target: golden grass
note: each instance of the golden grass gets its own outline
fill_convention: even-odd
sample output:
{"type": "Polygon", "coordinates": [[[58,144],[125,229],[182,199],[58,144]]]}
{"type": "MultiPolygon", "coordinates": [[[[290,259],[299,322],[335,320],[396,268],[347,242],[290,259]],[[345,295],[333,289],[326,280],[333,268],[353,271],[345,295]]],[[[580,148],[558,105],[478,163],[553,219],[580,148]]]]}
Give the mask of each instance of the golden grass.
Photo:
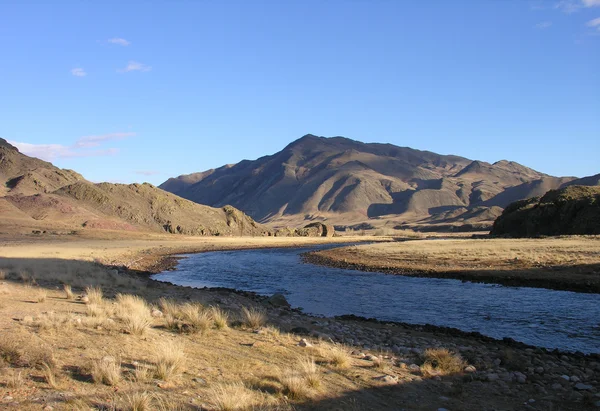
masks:
{"type": "Polygon", "coordinates": [[[64,284],[63,286],[63,290],[65,293],[65,298],[68,300],[73,300],[74,298],[74,293],[73,293],[71,285],[67,284],[64,284]]]}
{"type": "Polygon", "coordinates": [[[186,303],[180,306],[180,320],[182,323],[181,329],[191,333],[203,333],[210,329],[212,323],[210,314],[200,303],[186,303]]]}
{"type": "Polygon", "coordinates": [[[90,373],[95,383],[113,386],[117,385],[121,380],[122,376],[121,371],[121,365],[120,361],[112,357],[108,356],[97,360],[92,361],[90,373]]]}
{"type": "Polygon", "coordinates": [[[229,316],[227,312],[223,310],[219,307],[213,306],[210,310],[211,317],[216,328],[220,330],[225,329],[228,327],[229,316]]]}
{"type": "Polygon", "coordinates": [[[11,335],[3,332],[0,336],[0,359],[9,364],[14,365],[18,365],[21,361],[23,356],[22,347],[21,343],[15,338],[11,335]]]}
{"type": "Polygon", "coordinates": [[[6,383],[7,388],[16,389],[20,388],[24,385],[25,379],[24,379],[22,374],[23,374],[21,370],[10,370],[7,375],[6,378],[5,385],[6,383]]]}
{"type": "Polygon", "coordinates": [[[147,411],[154,410],[153,403],[153,395],[145,391],[143,392],[136,392],[129,394],[125,396],[125,410],[132,411],[147,411]]]}
{"type": "Polygon", "coordinates": [[[467,365],[460,355],[454,353],[444,348],[430,348],[425,350],[423,355],[424,359],[424,363],[420,370],[426,375],[447,375],[461,373],[467,365]]]}
{"type": "Polygon", "coordinates": [[[283,386],[284,390],[284,394],[289,398],[296,400],[302,400],[309,397],[311,392],[309,387],[306,382],[305,378],[301,375],[292,371],[288,371],[280,380],[280,381],[283,386]]]}
{"type": "Polygon", "coordinates": [[[141,383],[145,383],[151,380],[153,376],[153,371],[151,368],[144,364],[136,364],[133,372],[133,376],[135,381],[141,383]]]}
{"type": "Polygon", "coordinates": [[[135,295],[118,294],[116,298],[116,315],[124,323],[126,331],[130,334],[135,335],[143,335],[152,324],[152,319],[150,307],[144,299],[135,295]]]}
{"type": "Polygon", "coordinates": [[[165,381],[169,381],[177,377],[184,371],[186,358],[183,348],[180,343],[172,341],[164,341],[156,346],[154,355],[155,357],[155,363],[156,367],[155,374],[157,378],[165,381]]]}
{"type": "Polygon", "coordinates": [[[85,296],[86,294],[88,300],[87,303],[90,304],[95,304],[100,305],[103,301],[103,293],[102,289],[98,286],[93,286],[95,287],[88,286],[85,290],[85,296]]]}
{"type": "Polygon", "coordinates": [[[41,303],[45,302],[48,296],[48,293],[46,289],[41,288],[39,289],[38,289],[35,296],[35,300],[37,303],[41,303]]]}
{"type": "Polygon", "coordinates": [[[47,383],[51,388],[55,389],[59,388],[58,382],[57,381],[57,377],[55,369],[50,365],[46,363],[43,363],[42,368],[44,378],[47,383]]]}
{"type": "Polygon", "coordinates": [[[266,312],[262,309],[254,307],[248,308],[244,306],[241,311],[242,321],[247,327],[255,329],[260,327],[264,325],[267,320],[266,312]]]}
{"type": "Polygon", "coordinates": [[[352,358],[346,347],[342,345],[338,344],[333,344],[320,350],[321,355],[328,360],[329,363],[335,367],[341,369],[346,369],[350,367],[352,363],[352,358]]]}
{"type": "Polygon", "coordinates": [[[217,384],[211,387],[209,395],[213,406],[216,410],[225,411],[248,410],[255,406],[254,395],[242,382],[234,382],[232,383],[225,383],[217,384]]]}

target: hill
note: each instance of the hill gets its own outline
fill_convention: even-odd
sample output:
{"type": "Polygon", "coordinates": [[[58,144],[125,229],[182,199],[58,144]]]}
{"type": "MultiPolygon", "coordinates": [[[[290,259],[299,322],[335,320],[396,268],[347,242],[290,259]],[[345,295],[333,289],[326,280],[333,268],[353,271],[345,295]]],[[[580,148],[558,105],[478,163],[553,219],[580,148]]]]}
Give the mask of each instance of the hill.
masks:
{"type": "Polygon", "coordinates": [[[165,232],[192,235],[262,235],[270,232],[268,228],[260,225],[240,211],[230,206],[215,208],[194,203],[148,184],[133,184],[129,185],[105,183],[93,184],[71,170],[59,169],[50,163],[24,155],[4,140],[0,139],[0,176],[2,189],[0,196],[1,227],[12,230],[19,229],[40,231],[51,230],[98,229],[165,232]]]}
{"type": "Polygon", "coordinates": [[[499,236],[522,237],[549,236],[579,234],[600,234],[600,186],[568,186],[558,190],[551,190],[543,196],[516,202],[507,207],[494,224],[491,235],[499,236]]]}
{"type": "Polygon", "coordinates": [[[516,200],[531,197],[559,187],[574,179],[552,177],[514,162],[504,160],[491,164],[452,155],[443,155],[389,144],[365,143],[341,137],[328,138],[307,135],[290,144],[281,151],[252,161],[244,160],[239,163],[200,173],[169,179],[159,187],[201,204],[216,206],[231,204],[247,213],[258,221],[278,225],[295,225],[308,220],[327,220],[341,228],[368,222],[374,227],[394,223],[412,227],[422,226],[478,224],[489,227],[505,206],[516,200]]]}

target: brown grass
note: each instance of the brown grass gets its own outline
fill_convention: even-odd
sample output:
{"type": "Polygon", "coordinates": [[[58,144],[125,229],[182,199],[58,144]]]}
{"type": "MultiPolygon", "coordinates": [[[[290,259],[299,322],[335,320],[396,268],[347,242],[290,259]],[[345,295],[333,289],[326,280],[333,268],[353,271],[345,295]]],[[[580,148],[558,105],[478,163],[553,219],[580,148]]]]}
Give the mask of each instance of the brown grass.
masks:
{"type": "Polygon", "coordinates": [[[96,287],[86,287],[85,292],[86,297],[87,296],[88,300],[88,304],[95,304],[100,305],[103,301],[103,293],[102,289],[98,286],[94,286],[96,287]]]}
{"type": "Polygon", "coordinates": [[[242,321],[247,327],[251,328],[256,329],[262,326],[266,323],[267,317],[265,311],[262,309],[254,307],[248,308],[244,306],[241,311],[242,321]]]}
{"type": "Polygon", "coordinates": [[[90,373],[94,382],[111,386],[117,385],[121,380],[122,375],[121,372],[121,364],[120,360],[108,356],[97,360],[92,361],[90,373]]]}
{"type": "Polygon", "coordinates": [[[454,353],[444,348],[430,348],[425,350],[424,355],[424,363],[421,369],[425,375],[447,375],[461,373],[467,365],[460,355],[454,353]]]}
{"type": "Polygon", "coordinates": [[[296,400],[302,400],[309,397],[311,392],[309,387],[306,382],[304,377],[301,375],[292,371],[288,371],[280,380],[283,386],[284,390],[284,394],[290,398],[296,400]]]}
{"type": "Polygon", "coordinates": [[[227,312],[223,310],[219,307],[213,306],[210,311],[211,315],[215,328],[220,329],[226,329],[228,326],[229,316],[227,312]]]}
{"type": "Polygon", "coordinates": [[[216,410],[223,411],[231,411],[251,409],[255,404],[253,393],[240,382],[217,384],[211,388],[209,393],[212,404],[216,410]]]}
{"type": "Polygon", "coordinates": [[[150,308],[144,299],[138,296],[130,295],[118,294],[116,298],[116,315],[124,323],[126,331],[130,334],[135,335],[143,335],[152,324],[152,318],[150,308]]]}
{"type": "Polygon", "coordinates": [[[145,391],[143,392],[136,392],[129,394],[125,396],[125,409],[129,411],[148,411],[157,409],[153,407],[153,395],[145,391]]]}
{"type": "Polygon", "coordinates": [[[35,300],[37,303],[41,303],[45,302],[48,296],[48,293],[46,289],[41,288],[39,289],[38,289],[35,296],[35,300]]]}
{"type": "Polygon", "coordinates": [[[74,298],[74,293],[73,293],[71,285],[67,284],[63,284],[63,289],[65,293],[65,298],[68,300],[73,300],[74,298]]]}
{"type": "Polygon", "coordinates": [[[10,370],[7,375],[6,378],[6,385],[8,388],[15,389],[21,388],[24,384],[25,380],[23,376],[23,371],[21,370],[10,370]]]}
{"type": "Polygon", "coordinates": [[[321,355],[327,359],[334,367],[341,369],[346,369],[350,367],[352,363],[352,358],[347,349],[347,348],[339,344],[333,344],[321,350],[321,355]]]}
{"type": "Polygon", "coordinates": [[[186,358],[181,344],[173,341],[164,341],[156,346],[155,353],[154,352],[156,369],[155,374],[157,378],[165,381],[169,381],[177,377],[184,371],[186,358]]]}
{"type": "Polygon", "coordinates": [[[59,388],[55,367],[52,366],[46,363],[43,363],[42,368],[44,378],[49,386],[54,389],[55,389],[59,388]]]}
{"type": "Polygon", "coordinates": [[[314,358],[310,357],[304,357],[298,361],[298,369],[305,381],[308,386],[315,389],[320,388],[322,381],[321,375],[319,373],[318,367],[315,362],[314,358]]]}

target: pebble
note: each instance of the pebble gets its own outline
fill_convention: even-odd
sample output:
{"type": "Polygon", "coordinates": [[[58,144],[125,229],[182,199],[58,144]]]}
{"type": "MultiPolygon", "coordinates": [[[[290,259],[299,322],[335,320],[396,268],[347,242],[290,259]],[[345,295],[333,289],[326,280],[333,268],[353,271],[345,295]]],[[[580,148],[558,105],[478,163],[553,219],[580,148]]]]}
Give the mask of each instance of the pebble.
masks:
{"type": "Polygon", "coordinates": [[[374,379],[382,382],[388,384],[397,384],[398,382],[398,377],[389,375],[383,375],[385,376],[375,377],[374,378],[374,379]]]}
{"type": "Polygon", "coordinates": [[[466,367],[465,367],[464,371],[467,373],[475,373],[477,370],[474,366],[470,365],[466,367]]]}
{"type": "Polygon", "coordinates": [[[561,384],[559,383],[556,383],[552,384],[551,388],[554,390],[562,390],[563,388],[561,384]]]}
{"type": "Polygon", "coordinates": [[[564,379],[566,381],[570,381],[570,377],[567,375],[561,375],[560,378],[564,379]]]}
{"type": "Polygon", "coordinates": [[[153,309],[151,313],[152,317],[156,318],[160,318],[163,317],[163,312],[157,309],[153,309]]]}
{"type": "Polygon", "coordinates": [[[487,380],[491,382],[493,382],[499,380],[499,378],[498,374],[492,373],[488,374],[487,375],[487,380]]]}
{"type": "Polygon", "coordinates": [[[545,370],[544,369],[543,367],[536,367],[534,371],[535,371],[535,373],[539,374],[543,374],[545,370]]]}
{"type": "Polygon", "coordinates": [[[575,376],[571,376],[570,379],[571,382],[575,382],[576,383],[581,381],[579,377],[575,376]]]}
{"type": "Polygon", "coordinates": [[[577,390],[582,391],[592,390],[590,389],[594,388],[590,385],[585,384],[581,383],[577,383],[574,388],[577,390]]]}
{"type": "Polygon", "coordinates": [[[367,355],[363,358],[366,360],[371,361],[378,361],[378,357],[373,355],[367,355]]]}
{"type": "Polygon", "coordinates": [[[303,337],[298,344],[298,345],[302,347],[313,347],[313,345],[305,339],[303,337]]]}

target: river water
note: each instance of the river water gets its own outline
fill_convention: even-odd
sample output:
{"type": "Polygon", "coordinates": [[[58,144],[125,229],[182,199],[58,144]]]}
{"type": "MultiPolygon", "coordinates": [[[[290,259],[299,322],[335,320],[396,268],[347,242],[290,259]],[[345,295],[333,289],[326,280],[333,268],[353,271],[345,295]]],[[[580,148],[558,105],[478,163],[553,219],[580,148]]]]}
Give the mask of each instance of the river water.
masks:
{"type": "Polygon", "coordinates": [[[300,254],[318,248],[276,248],[255,250],[211,252],[187,255],[181,260],[176,270],[155,274],[154,279],[192,287],[223,287],[255,292],[262,295],[284,294],[292,307],[302,307],[306,313],[328,316],[350,314],[382,320],[452,327],[466,331],[476,331],[494,338],[510,337],[518,341],[542,347],[587,353],[600,353],[600,294],[592,294],[521,287],[511,287],[446,279],[419,278],[325,267],[302,263],[300,254]]]}

